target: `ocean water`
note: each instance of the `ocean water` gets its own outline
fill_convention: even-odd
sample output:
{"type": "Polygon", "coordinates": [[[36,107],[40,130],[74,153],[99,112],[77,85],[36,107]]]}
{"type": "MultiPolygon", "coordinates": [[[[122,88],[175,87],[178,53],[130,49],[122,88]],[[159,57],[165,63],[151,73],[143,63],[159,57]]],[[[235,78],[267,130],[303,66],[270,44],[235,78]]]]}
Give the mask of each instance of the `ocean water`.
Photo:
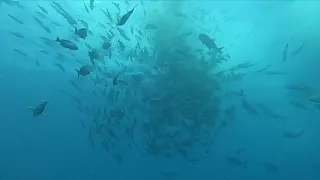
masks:
{"type": "Polygon", "coordinates": [[[26,1],[0,0],[0,98],[0,180],[125,180],[142,179],[165,180],[170,179],[201,180],[316,180],[320,178],[320,87],[319,83],[320,57],[320,3],[316,1],[124,1],[94,1],[92,10],[89,0],[43,1],[26,1]],[[57,37],[70,41],[77,46],[79,50],[68,50],[55,41],[57,37]],[[137,6],[125,24],[119,27],[116,20],[137,6]],[[76,70],[86,65],[92,68],[90,75],[78,77],[76,70]],[[74,31],[74,27],[88,30],[88,36],[82,40],[74,31]],[[44,112],[34,117],[33,112],[38,105],[48,101],[44,112]],[[215,47],[209,48],[199,38],[200,33],[209,36],[209,43],[214,42],[215,47]],[[87,51],[99,52],[100,57],[91,61],[87,51]],[[102,48],[102,42],[111,42],[111,48],[102,48]],[[153,28],[145,28],[150,22],[153,28]],[[126,47],[122,51],[120,41],[126,47]],[[218,47],[224,47],[219,53],[218,47]],[[87,27],[80,20],[87,22],[87,27]],[[111,18],[106,17],[109,11],[111,18]]]}

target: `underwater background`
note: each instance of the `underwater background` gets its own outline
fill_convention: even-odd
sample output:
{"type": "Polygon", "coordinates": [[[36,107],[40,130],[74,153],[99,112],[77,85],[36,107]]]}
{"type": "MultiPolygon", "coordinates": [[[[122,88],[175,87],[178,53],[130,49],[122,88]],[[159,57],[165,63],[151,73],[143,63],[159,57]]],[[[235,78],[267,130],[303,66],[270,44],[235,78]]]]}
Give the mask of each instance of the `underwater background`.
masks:
{"type": "Polygon", "coordinates": [[[320,1],[283,1],[116,1],[99,0],[32,1],[0,0],[0,98],[0,180],[112,180],[143,179],[162,180],[166,179],[237,180],[318,180],[320,176],[320,71],[320,1]]]}

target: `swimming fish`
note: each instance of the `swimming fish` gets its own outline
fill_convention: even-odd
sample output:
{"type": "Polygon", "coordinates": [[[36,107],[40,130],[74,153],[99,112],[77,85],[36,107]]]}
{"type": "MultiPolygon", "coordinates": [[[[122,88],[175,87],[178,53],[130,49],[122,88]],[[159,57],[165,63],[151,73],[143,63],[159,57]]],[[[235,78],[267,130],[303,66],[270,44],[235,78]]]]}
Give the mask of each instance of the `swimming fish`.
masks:
{"type": "Polygon", "coordinates": [[[76,44],[68,40],[62,39],[61,40],[58,36],[56,39],[56,41],[60,43],[61,46],[70,50],[78,50],[78,48],[76,44]]]}
{"type": "Polygon", "coordinates": [[[125,14],[120,18],[117,19],[117,25],[120,26],[124,25],[130,17],[134,10],[137,6],[137,4],[133,9],[125,14]]]}
{"type": "Polygon", "coordinates": [[[75,33],[74,34],[79,36],[80,38],[85,39],[86,38],[88,34],[88,30],[86,28],[82,28],[78,29],[75,27],[74,26],[75,30],[75,33]]]}
{"type": "Polygon", "coordinates": [[[92,73],[94,69],[92,66],[88,65],[86,65],[82,66],[78,71],[78,69],[74,69],[77,71],[78,78],[81,76],[85,76],[90,75],[91,71],[92,73]]]}
{"type": "Polygon", "coordinates": [[[217,51],[215,52],[219,52],[219,54],[224,47],[220,47],[219,49],[214,41],[214,39],[213,39],[206,34],[202,33],[198,36],[198,37],[201,42],[211,50],[212,49],[217,51]]]}
{"type": "Polygon", "coordinates": [[[35,108],[31,107],[28,107],[31,111],[32,109],[33,115],[35,117],[39,115],[46,115],[44,112],[44,110],[46,106],[49,101],[46,101],[40,104],[35,108]]]}

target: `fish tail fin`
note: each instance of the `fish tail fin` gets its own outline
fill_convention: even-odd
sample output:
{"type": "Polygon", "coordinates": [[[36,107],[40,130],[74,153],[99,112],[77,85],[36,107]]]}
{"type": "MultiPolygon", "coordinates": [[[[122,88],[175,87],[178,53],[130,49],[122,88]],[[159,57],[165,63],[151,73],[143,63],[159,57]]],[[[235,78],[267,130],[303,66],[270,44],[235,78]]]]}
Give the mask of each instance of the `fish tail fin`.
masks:
{"type": "Polygon", "coordinates": [[[75,27],[74,26],[75,31],[74,32],[75,36],[78,32],[78,29],[75,27]]]}
{"type": "Polygon", "coordinates": [[[78,79],[80,76],[80,71],[77,69],[74,70],[77,72],[78,79]]]}
{"type": "Polygon", "coordinates": [[[60,38],[58,36],[56,39],[57,42],[60,42],[60,38]]]}

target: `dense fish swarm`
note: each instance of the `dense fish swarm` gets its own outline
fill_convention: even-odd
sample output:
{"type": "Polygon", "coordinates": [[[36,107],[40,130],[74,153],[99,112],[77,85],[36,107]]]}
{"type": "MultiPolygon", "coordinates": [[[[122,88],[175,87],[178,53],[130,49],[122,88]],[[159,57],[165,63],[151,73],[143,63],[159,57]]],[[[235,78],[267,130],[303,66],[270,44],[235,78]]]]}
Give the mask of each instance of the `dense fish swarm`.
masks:
{"type": "MultiPolygon", "coordinates": [[[[247,32],[240,32],[234,37],[229,30],[221,37],[228,21],[236,21],[227,14],[210,6],[206,8],[199,6],[211,2],[183,1],[105,1],[89,0],[69,2],[51,1],[28,2],[12,0],[0,0],[1,11],[12,27],[7,28],[9,37],[3,38],[14,38],[14,47],[5,44],[4,48],[11,48],[10,61],[2,60],[10,65],[12,58],[28,60],[35,63],[22,68],[36,68],[52,71],[54,75],[54,83],[66,82],[67,86],[45,87],[64,97],[74,107],[59,102],[60,98],[37,99],[38,105],[32,107],[27,105],[31,117],[36,121],[42,119],[41,123],[46,124],[48,119],[64,117],[63,121],[72,124],[78,123],[73,130],[80,130],[86,136],[85,143],[89,150],[103,149],[104,154],[111,155],[119,165],[125,162],[126,150],[139,154],[139,159],[148,156],[174,160],[182,160],[200,167],[197,163],[213,154],[217,140],[229,125],[237,121],[240,128],[230,130],[232,135],[242,132],[243,126],[251,126],[255,130],[265,132],[264,126],[277,122],[277,136],[289,142],[305,138],[310,131],[310,127],[302,127],[292,128],[292,114],[282,110],[278,104],[270,104],[271,95],[258,91],[266,88],[279,102],[282,94],[291,97],[285,105],[310,114],[320,111],[320,94],[316,87],[290,81],[292,72],[277,63],[289,63],[307,48],[307,43],[294,44],[292,38],[283,40],[280,44],[281,48],[271,57],[278,61],[257,62],[254,58],[248,58],[253,46],[235,47],[233,43],[226,43],[228,38],[242,38],[247,43],[255,32],[251,29],[247,32]],[[279,83],[282,91],[274,91],[272,78],[282,79],[285,84],[279,83]],[[252,84],[255,95],[245,83],[255,78],[260,80],[252,84]],[[70,112],[72,118],[63,116],[70,112]],[[62,108],[52,111],[51,107],[62,108]],[[262,122],[267,124],[255,126],[262,122]],[[269,87],[263,86],[271,82],[269,87]],[[246,118],[240,118],[244,113],[246,118]]],[[[234,153],[223,150],[221,155],[228,166],[246,169],[252,168],[254,163],[246,156],[251,147],[237,147],[234,153]]],[[[284,170],[271,158],[257,160],[256,165],[272,175],[279,174],[284,170]]],[[[53,95],[48,92],[40,91],[48,79],[42,80],[40,84],[36,84],[35,98],[40,98],[42,94],[53,95]]],[[[173,179],[178,175],[175,171],[167,170],[159,173],[166,179],[173,179]]],[[[254,45],[259,55],[261,51],[259,43],[254,45]]],[[[319,163],[315,162],[314,169],[319,172],[319,163]]],[[[41,76],[32,76],[32,81],[41,76]]],[[[254,146],[259,141],[254,137],[254,146]]],[[[235,143],[227,141],[228,145],[235,143]]]]}

